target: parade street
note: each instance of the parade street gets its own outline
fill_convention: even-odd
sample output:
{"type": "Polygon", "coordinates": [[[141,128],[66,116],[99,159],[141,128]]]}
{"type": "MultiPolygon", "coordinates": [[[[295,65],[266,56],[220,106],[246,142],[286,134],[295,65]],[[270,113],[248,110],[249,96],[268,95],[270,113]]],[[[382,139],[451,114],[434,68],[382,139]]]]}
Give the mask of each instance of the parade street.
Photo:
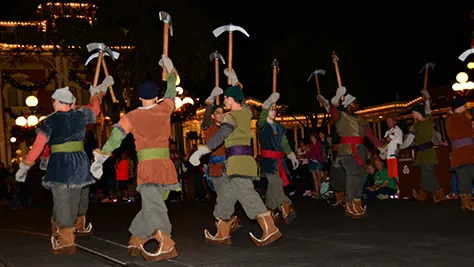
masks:
{"type": "MultiPolygon", "coordinates": [[[[467,266],[472,264],[474,247],[471,234],[474,217],[460,210],[458,200],[446,201],[443,205],[436,205],[431,202],[421,204],[410,200],[372,201],[368,209],[369,217],[358,220],[345,217],[342,209],[334,209],[322,200],[298,197],[294,201],[299,216],[292,225],[285,225],[280,221],[279,226],[283,236],[280,240],[266,247],[256,247],[250,240],[248,232],[252,232],[259,237],[261,232],[257,224],[246,219],[241,207],[237,205],[237,213],[242,219],[244,227],[232,235],[232,246],[207,245],[202,231],[207,228],[214,234],[212,211],[214,201],[174,203],[168,205],[170,218],[173,223],[173,236],[179,256],[165,262],[146,262],[140,257],[128,257],[126,248],[129,238],[128,227],[135,214],[140,208],[140,204],[91,204],[87,219],[93,223],[93,237],[77,238],[78,253],[71,255],[52,255],[50,251],[51,247],[48,241],[50,233],[50,216],[51,210],[49,206],[13,211],[2,208],[0,212],[0,266],[20,267],[25,266],[65,266],[69,267],[82,266],[92,267],[99,266],[341,266],[447,266],[467,266]]],[[[146,244],[151,252],[156,244],[146,244]]]]}

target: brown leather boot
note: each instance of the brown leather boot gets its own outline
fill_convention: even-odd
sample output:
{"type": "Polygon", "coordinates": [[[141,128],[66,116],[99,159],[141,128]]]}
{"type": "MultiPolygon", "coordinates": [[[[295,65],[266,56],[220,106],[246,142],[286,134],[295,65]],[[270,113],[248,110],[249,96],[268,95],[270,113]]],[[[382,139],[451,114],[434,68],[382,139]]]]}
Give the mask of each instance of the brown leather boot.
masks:
{"type": "Polygon", "coordinates": [[[283,218],[286,224],[291,224],[294,220],[296,218],[297,214],[294,207],[291,203],[283,203],[279,208],[281,212],[283,218]]]}
{"type": "Polygon", "coordinates": [[[420,202],[424,202],[427,198],[428,197],[427,193],[423,189],[419,189],[418,193],[417,191],[413,189],[412,191],[414,198],[420,202]]]}
{"type": "Polygon", "coordinates": [[[70,228],[60,228],[58,229],[56,234],[51,237],[52,251],[53,254],[74,254],[76,251],[75,241],[74,228],[72,227],[70,228]]]}
{"type": "Polygon", "coordinates": [[[145,244],[149,239],[141,239],[138,237],[134,235],[132,235],[128,243],[128,255],[133,256],[140,256],[141,254],[141,246],[143,247],[145,244]]]}
{"type": "Polygon", "coordinates": [[[344,207],[345,192],[343,191],[341,192],[336,192],[335,195],[336,198],[334,203],[331,204],[333,208],[340,207],[344,207]]]}
{"type": "Polygon", "coordinates": [[[461,209],[464,211],[470,212],[474,212],[474,204],[472,201],[472,195],[470,194],[460,194],[461,204],[461,209]]]}
{"type": "Polygon", "coordinates": [[[441,189],[439,189],[434,192],[433,193],[433,199],[434,203],[440,203],[446,200],[446,196],[444,192],[443,193],[443,189],[439,188],[441,189]]]}
{"type": "Polygon", "coordinates": [[[233,221],[231,220],[228,221],[217,218],[218,221],[216,223],[217,231],[216,235],[212,236],[209,231],[205,228],[204,233],[205,237],[208,244],[215,244],[228,245],[232,244],[230,234],[233,221]]]}
{"type": "Polygon", "coordinates": [[[249,233],[251,238],[255,245],[260,246],[265,246],[272,243],[280,238],[282,235],[278,228],[276,226],[272,217],[272,215],[271,211],[268,211],[264,213],[257,216],[257,220],[263,232],[262,237],[259,239],[254,236],[251,232],[249,233]]]}
{"type": "Polygon", "coordinates": [[[57,229],[56,224],[54,218],[51,218],[51,222],[52,236],[58,235],[57,234],[57,229]]]}
{"type": "Polygon", "coordinates": [[[231,226],[230,233],[236,232],[237,231],[241,229],[242,227],[243,229],[243,225],[240,220],[240,219],[235,215],[231,217],[231,226]]]}
{"type": "Polygon", "coordinates": [[[346,202],[345,209],[345,215],[348,216],[352,217],[354,219],[358,219],[363,218],[367,216],[366,207],[367,206],[362,207],[362,204],[361,199],[353,199],[353,200],[346,202]]]}
{"type": "Polygon", "coordinates": [[[158,230],[154,232],[153,237],[155,239],[159,242],[159,247],[155,253],[150,253],[145,250],[143,245],[140,245],[141,251],[140,251],[142,255],[146,261],[161,261],[177,257],[178,255],[175,247],[175,243],[168,234],[158,230]]]}
{"type": "Polygon", "coordinates": [[[86,219],[85,215],[82,216],[78,216],[75,225],[75,233],[76,237],[84,237],[92,235],[92,224],[89,222],[86,229],[86,219]]]}

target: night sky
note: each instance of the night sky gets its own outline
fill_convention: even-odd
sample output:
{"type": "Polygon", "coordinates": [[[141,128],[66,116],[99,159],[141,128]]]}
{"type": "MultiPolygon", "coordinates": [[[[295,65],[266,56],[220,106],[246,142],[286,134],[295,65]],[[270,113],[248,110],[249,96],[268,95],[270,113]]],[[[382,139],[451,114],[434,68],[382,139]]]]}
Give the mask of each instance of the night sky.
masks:
{"type": "MultiPolygon", "coordinates": [[[[362,107],[396,100],[397,92],[401,100],[410,100],[417,96],[423,85],[423,74],[418,73],[426,62],[433,62],[437,66],[430,72],[429,89],[454,83],[456,73],[463,70],[474,76],[457,57],[470,46],[471,33],[474,29],[474,20],[469,18],[474,5],[431,6],[425,5],[402,5],[397,2],[363,6],[359,5],[328,4],[321,1],[303,1],[287,2],[283,5],[268,1],[215,1],[211,0],[162,2],[149,0],[135,1],[110,1],[108,7],[99,1],[99,19],[109,13],[120,13],[114,15],[115,21],[123,15],[136,20],[146,17],[152,17],[156,20],[158,11],[163,9],[169,12],[173,19],[175,34],[170,44],[170,57],[174,59],[184,54],[183,49],[199,54],[199,64],[204,65],[207,74],[199,86],[189,85],[190,81],[183,81],[183,87],[192,88],[193,94],[204,99],[213,87],[213,64],[209,63],[208,55],[214,50],[219,50],[227,61],[227,33],[215,38],[212,34],[213,28],[230,23],[243,27],[250,35],[250,39],[239,33],[234,33],[234,67],[244,87],[245,95],[264,100],[271,92],[272,70],[270,66],[274,58],[279,60],[281,69],[278,80],[278,90],[281,94],[280,103],[289,105],[301,112],[309,111],[316,106],[316,92],[314,80],[306,82],[309,75],[314,69],[326,69],[326,75],[320,78],[323,95],[330,98],[338,87],[330,52],[336,51],[340,59],[340,68],[343,85],[361,101],[362,107]],[[137,8],[132,15],[130,4],[137,8]],[[187,45],[172,46],[179,42],[187,45]]],[[[1,18],[25,19],[26,14],[34,13],[36,6],[30,1],[19,1],[0,12],[1,18]]],[[[162,23],[154,25],[145,24],[151,34],[161,38],[162,23]]],[[[180,72],[192,67],[189,61],[177,60],[176,66],[180,72]],[[177,65],[181,62],[189,62],[185,65],[177,65]]],[[[221,87],[225,88],[223,77],[221,87]]]]}

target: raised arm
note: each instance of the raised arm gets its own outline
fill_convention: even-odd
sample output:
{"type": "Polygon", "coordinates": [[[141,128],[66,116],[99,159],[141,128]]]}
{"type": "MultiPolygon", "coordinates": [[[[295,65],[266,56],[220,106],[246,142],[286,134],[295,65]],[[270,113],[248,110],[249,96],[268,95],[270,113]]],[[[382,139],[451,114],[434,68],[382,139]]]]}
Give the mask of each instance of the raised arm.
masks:
{"type": "Polygon", "coordinates": [[[277,102],[280,96],[279,93],[272,93],[269,98],[265,100],[265,101],[262,105],[262,111],[261,111],[259,119],[257,123],[257,127],[260,129],[262,129],[266,124],[266,120],[270,109],[273,104],[277,102]]]}
{"type": "Polygon", "coordinates": [[[217,97],[223,93],[222,89],[218,87],[215,87],[212,91],[209,97],[207,98],[205,102],[207,105],[202,123],[201,124],[201,130],[207,130],[212,124],[212,115],[214,106],[214,102],[216,98],[217,97]]]}
{"type": "MultiPolygon", "coordinates": [[[[100,112],[100,104],[102,100],[102,99],[105,95],[108,87],[114,84],[114,81],[112,76],[108,76],[107,75],[101,84],[96,87],[90,86],[89,92],[91,93],[90,103],[83,108],[88,108],[92,110],[96,117],[100,112]]],[[[90,123],[94,123],[92,122],[87,122],[90,123]]]]}

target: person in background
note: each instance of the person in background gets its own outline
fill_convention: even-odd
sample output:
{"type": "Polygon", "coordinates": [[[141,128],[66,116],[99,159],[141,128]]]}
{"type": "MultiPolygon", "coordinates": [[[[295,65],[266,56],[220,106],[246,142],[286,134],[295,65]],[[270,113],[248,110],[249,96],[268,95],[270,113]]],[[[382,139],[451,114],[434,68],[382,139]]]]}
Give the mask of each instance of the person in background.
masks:
{"type": "Polygon", "coordinates": [[[117,202],[117,193],[116,170],[116,166],[115,162],[116,162],[115,154],[113,152],[110,157],[104,162],[103,167],[103,174],[101,178],[104,182],[107,189],[106,192],[106,196],[102,199],[101,203],[113,203],[117,202]]]}
{"type": "Polygon", "coordinates": [[[309,170],[312,176],[313,180],[314,190],[311,197],[318,199],[320,196],[320,173],[323,167],[322,163],[323,161],[323,152],[322,143],[318,139],[317,135],[312,134],[310,138],[311,143],[308,146],[308,150],[307,154],[309,170]]]}
{"type": "Polygon", "coordinates": [[[303,182],[305,191],[302,196],[312,196],[312,192],[313,186],[312,181],[312,177],[309,171],[307,154],[309,150],[307,146],[305,144],[304,140],[300,140],[299,144],[299,148],[296,151],[297,159],[299,160],[300,164],[299,168],[298,169],[298,173],[300,177],[303,182]]]}
{"type": "Polygon", "coordinates": [[[370,192],[369,189],[370,188],[374,186],[375,174],[375,168],[371,163],[367,163],[365,169],[365,176],[364,189],[364,193],[367,197],[368,192],[370,192]]]}
{"type": "Polygon", "coordinates": [[[129,198],[130,202],[135,202],[136,190],[136,165],[135,161],[129,157],[127,157],[128,165],[128,171],[129,179],[128,190],[129,198]]]}
{"type": "Polygon", "coordinates": [[[130,178],[129,175],[129,168],[128,164],[129,164],[126,154],[127,153],[122,153],[121,152],[119,161],[116,166],[116,178],[121,195],[122,199],[122,201],[127,202],[129,202],[131,196],[129,193],[130,178]]]}
{"type": "Polygon", "coordinates": [[[375,197],[381,200],[385,200],[396,194],[397,190],[397,186],[394,178],[389,178],[388,169],[384,165],[383,161],[377,158],[374,162],[375,167],[377,170],[374,177],[374,185],[368,188],[368,199],[370,200],[375,197]]]}

